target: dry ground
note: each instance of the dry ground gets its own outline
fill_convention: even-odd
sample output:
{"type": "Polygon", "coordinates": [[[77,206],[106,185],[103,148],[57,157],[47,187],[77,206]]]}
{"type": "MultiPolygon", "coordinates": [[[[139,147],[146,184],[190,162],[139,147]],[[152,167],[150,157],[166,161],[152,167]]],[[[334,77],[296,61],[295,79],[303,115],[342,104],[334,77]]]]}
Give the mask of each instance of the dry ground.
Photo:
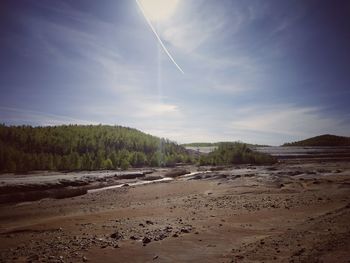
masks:
{"type": "Polygon", "coordinates": [[[170,182],[131,187],[123,187],[60,200],[52,199],[0,206],[0,262],[198,262],[350,262],[350,164],[346,162],[328,163],[284,163],[262,168],[249,167],[241,173],[233,175],[234,168],[221,172],[192,177],[182,177],[170,182]]]}

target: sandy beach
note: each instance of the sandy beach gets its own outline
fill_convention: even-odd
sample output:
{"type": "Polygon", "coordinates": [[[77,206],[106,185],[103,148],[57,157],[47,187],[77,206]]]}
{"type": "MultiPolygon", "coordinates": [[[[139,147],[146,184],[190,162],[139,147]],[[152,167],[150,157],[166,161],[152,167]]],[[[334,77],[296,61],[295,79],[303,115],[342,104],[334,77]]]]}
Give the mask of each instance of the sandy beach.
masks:
{"type": "MultiPolygon", "coordinates": [[[[177,177],[172,180],[132,186],[124,183],[122,187],[93,192],[71,198],[55,199],[47,198],[36,201],[11,204],[2,204],[0,208],[0,262],[213,262],[348,262],[350,243],[350,162],[309,162],[289,161],[270,166],[243,166],[227,167],[217,171],[209,171],[209,167],[203,168],[199,171],[177,177]]],[[[163,169],[157,173],[165,175],[168,171],[163,169]]],[[[185,167],[196,171],[198,167],[185,167]]]]}

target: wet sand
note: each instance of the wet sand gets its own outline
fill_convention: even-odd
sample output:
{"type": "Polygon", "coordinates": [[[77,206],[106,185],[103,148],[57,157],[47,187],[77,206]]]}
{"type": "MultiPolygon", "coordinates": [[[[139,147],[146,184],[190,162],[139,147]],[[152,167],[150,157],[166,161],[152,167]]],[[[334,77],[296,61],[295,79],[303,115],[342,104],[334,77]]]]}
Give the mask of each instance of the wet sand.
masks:
{"type": "MultiPolygon", "coordinates": [[[[289,161],[266,167],[242,166],[231,167],[216,171],[210,171],[180,176],[171,181],[158,182],[142,185],[126,185],[122,187],[101,191],[91,192],[84,195],[62,199],[44,199],[36,201],[11,204],[1,204],[0,209],[0,262],[258,262],[349,262],[350,252],[350,162],[311,162],[289,161]]],[[[165,176],[165,170],[156,174],[165,176]]],[[[186,167],[192,171],[197,167],[186,167]]],[[[200,170],[209,170],[210,166],[200,170]]]]}

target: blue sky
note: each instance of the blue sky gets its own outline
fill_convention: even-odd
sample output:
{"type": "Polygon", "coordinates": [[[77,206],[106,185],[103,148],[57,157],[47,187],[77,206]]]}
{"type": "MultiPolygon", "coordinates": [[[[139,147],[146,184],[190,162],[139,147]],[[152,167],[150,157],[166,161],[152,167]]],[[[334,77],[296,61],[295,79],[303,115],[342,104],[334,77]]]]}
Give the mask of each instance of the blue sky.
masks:
{"type": "Polygon", "coordinates": [[[132,127],[179,142],[235,140],[274,145],[327,133],[350,136],[350,1],[293,1],[179,0],[171,17],[152,22],[163,43],[186,74],[180,72],[161,48],[135,1],[127,0],[71,0],[51,1],[19,0],[3,2],[0,12],[0,121],[7,124],[56,125],[72,123],[85,124],[114,124],[132,127]]]}

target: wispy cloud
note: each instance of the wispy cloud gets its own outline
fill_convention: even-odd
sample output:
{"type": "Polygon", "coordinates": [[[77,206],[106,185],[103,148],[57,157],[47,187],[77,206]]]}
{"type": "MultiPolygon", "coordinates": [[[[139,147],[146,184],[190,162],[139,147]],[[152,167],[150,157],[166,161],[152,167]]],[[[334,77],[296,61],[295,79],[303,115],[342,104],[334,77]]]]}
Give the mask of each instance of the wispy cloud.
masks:
{"type": "Polygon", "coordinates": [[[240,117],[236,120],[232,122],[232,128],[236,129],[259,132],[288,135],[299,139],[318,135],[321,133],[331,133],[345,135],[350,128],[349,122],[344,122],[344,119],[338,116],[330,116],[326,115],[322,108],[316,107],[299,107],[292,105],[276,105],[272,106],[252,107],[247,109],[243,109],[240,113],[240,117]]]}
{"type": "Polygon", "coordinates": [[[144,126],[147,131],[162,136],[169,136],[181,143],[197,141],[207,141],[211,142],[220,141],[236,141],[238,140],[247,142],[274,145],[279,145],[285,142],[299,140],[318,135],[328,133],[347,136],[350,129],[349,120],[346,116],[333,116],[325,114],[323,109],[315,107],[300,107],[293,105],[259,105],[261,106],[241,107],[228,112],[222,109],[220,112],[208,113],[202,112],[203,116],[197,113],[193,113],[198,119],[193,120],[191,114],[178,120],[167,122],[163,126],[151,125],[151,124],[144,126]]]}
{"type": "MultiPolygon", "coordinates": [[[[47,125],[73,123],[102,123],[129,126],[157,135],[171,138],[179,142],[202,141],[237,140],[259,143],[277,144],[323,133],[349,134],[348,75],[346,71],[348,62],[344,56],[348,48],[346,40],[340,34],[335,37],[345,41],[324,43],[320,41],[330,34],[321,27],[315,30],[318,20],[314,18],[310,8],[314,5],[309,1],[293,2],[224,0],[220,1],[181,1],[176,12],[169,19],[153,24],[159,36],[179,64],[187,70],[185,75],[176,72],[149,30],[134,1],[78,2],[62,1],[31,1],[9,14],[11,26],[6,27],[2,38],[0,67],[3,73],[0,77],[1,94],[0,104],[10,106],[0,108],[0,121],[16,124],[26,123],[38,125],[47,125]],[[327,58],[334,63],[328,64],[318,62],[327,58]],[[326,107],[332,107],[332,112],[327,111],[326,107]],[[305,14],[311,14],[305,20],[305,14]]],[[[344,31],[340,28],[332,29],[333,24],[327,24],[332,32],[344,31]]],[[[326,19],[324,23],[334,23],[326,19]]]]}
{"type": "Polygon", "coordinates": [[[6,107],[0,107],[0,119],[7,124],[16,125],[28,124],[26,125],[45,126],[49,126],[67,124],[98,124],[97,122],[79,119],[71,117],[54,114],[50,114],[50,113],[18,108],[6,107]]]}
{"type": "Polygon", "coordinates": [[[189,53],[193,52],[208,40],[212,40],[220,38],[221,34],[220,33],[227,20],[224,15],[224,10],[218,5],[211,6],[211,10],[205,5],[198,3],[186,3],[183,0],[183,9],[193,9],[196,13],[196,17],[191,14],[183,14],[161,27],[161,33],[165,40],[177,48],[184,52],[189,53]]]}

